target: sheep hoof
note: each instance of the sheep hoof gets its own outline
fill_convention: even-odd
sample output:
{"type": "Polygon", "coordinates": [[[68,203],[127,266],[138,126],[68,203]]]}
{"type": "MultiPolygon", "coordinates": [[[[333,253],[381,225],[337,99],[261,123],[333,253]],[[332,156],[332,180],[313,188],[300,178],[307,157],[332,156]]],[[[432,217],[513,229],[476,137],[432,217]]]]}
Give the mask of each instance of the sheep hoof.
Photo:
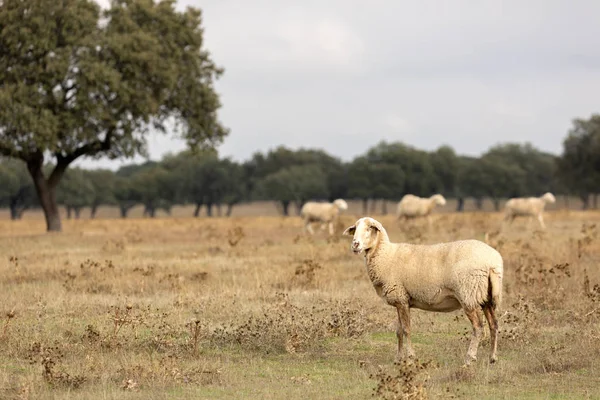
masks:
{"type": "Polygon", "coordinates": [[[495,364],[497,362],[497,358],[496,356],[492,356],[491,358],[490,356],[490,364],[495,364]]]}

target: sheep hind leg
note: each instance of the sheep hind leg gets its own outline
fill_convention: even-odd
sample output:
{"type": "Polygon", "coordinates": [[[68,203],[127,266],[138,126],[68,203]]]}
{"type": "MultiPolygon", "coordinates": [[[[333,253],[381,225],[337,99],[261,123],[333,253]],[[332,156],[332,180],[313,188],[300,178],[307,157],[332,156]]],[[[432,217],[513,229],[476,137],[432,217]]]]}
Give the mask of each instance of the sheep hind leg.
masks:
{"type": "Polygon", "coordinates": [[[495,363],[497,360],[497,341],[498,327],[498,323],[493,306],[487,304],[483,306],[483,311],[488,323],[490,331],[490,344],[491,350],[490,359],[490,363],[495,363]]]}
{"type": "Polygon", "coordinates": [[[479,344],[483,334],[483,321],[480,315],[477,311],[477,309],[473,309],[469,310],[465,310],[465,312],[472,325],[473,329],[471,339],[465,359],[465,365],[470,365],[471,362],[477,360],[477,352],[479,344]]]}
{"type": "Polygon", "coordinates": [[[399,323],[396,333],[398,341],[397,359],[400,360],[407,358],[415,358],[415,353],[412,347],[410,336],[410,311],[408,306],[398,305],[397,307],[396,305],[399,323]]]}

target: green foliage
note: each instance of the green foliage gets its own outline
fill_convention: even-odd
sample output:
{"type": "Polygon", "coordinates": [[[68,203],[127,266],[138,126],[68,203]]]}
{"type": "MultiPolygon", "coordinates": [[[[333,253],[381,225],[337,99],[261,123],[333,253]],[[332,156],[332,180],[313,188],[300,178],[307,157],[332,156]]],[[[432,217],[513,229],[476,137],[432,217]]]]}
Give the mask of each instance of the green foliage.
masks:
{"type": "Polygon", "coordinates": [[[583,200],[586,208],[590,193],[595,193],[600,183],[600,114],[593,114],[589,120],[577,119],[573,120],[573,127],[569,132],[563,143],[563,153],[561,157],[557,162],[557,175],[565,189],[570,192],[577,193],[583,200]]]}
{"type": "Polygon", "coordinates": [[[259,193],[261,193],[263,198],[274,200],[286,203],[293,202],[302,204],[309,199],[322,199],[328,197],[327,178],[322,168],[318,165],[312,164],[306,165],[294,165],[275,172],[268,175],[260,182],[259,193]]]}
{"type": "Polygon", "coordinates": [[[364,157],[358,157],[348,166],[348,194],[350,198],[371,199],[384,199],[389,200],[401,198],[406,177],[400,165],[388,162],[372,162],[364,157]]]}
{"type": "Polygon", "coordinates": [[[10,208],[12,219],[19,219],[22,215],[24,211],[37,205],[35,193],[31,180],[24,163],[19,160],[8,158],[0,158],[0,206],[6,207],[10,208]]]}
{"type": "Polygon", "coordinates": [[[112,0],[110,8],[102,13],[97,3],[91,0],[41,0],[31,1],[5,0],[0,9],[0,155],[26,160],[44,210],[49,230],[61,230],[54,191],[69,164],[81,156],[119,158],[146,153],[146,135],[151,127],[166,133],[167,121],[174,121],[177,133],[192,148],[211,147],[221,142],[228,132],[219,122],[216,114],[221,105],[212,83],[224,72],[216,66],[203,46],[203,34],[200,11],[191,7],[182,12],[176,11],[174,0],[112,0]],[[42,170],[45,154],[49,154],[57,161],[51,172],[44,174],[42,170]]]}
{"type": "Polygon", "coordinates": [[[89,172],[78,168],[72,168],[67,171],[58,186],[57,191],[57,202],[69,208],[81,209],[80,208],[92,206],[94,200],[96,196],[95,189],[89,178],[89,172]]]}
{"type": "Polygon", "coordinates": [[[116,204],[116,201],[114,193],[115,179],[115,175],[112,171],[104,169],[93,170],[87,171],[86,175],[94,190],[94,196],[91,204],[92,208],[104,205],[112,205],[116,204]]]}
{"type": "Polygon", "coordinates": [[[365,157],[368,162],[377,164],[381,163],[398,165],[404,173],[405,178],[401,189],[404,194],[409,193],[421,196],[428,196],[436,191],[436,180],[435,172],[428,153],[414,148],[398,142],[394,143],[382,142],[367,151],[365,157]]]}

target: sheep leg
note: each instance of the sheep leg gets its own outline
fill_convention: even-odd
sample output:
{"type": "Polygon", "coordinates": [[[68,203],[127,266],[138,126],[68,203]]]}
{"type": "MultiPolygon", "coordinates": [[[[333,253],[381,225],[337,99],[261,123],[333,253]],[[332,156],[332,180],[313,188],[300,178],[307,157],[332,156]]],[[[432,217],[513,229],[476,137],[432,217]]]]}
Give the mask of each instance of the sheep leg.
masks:
{"type": "Polygon", "coordinates": [[[314,235],[314,231],[312,227],[312,225],[310,221],[308,221],[307,223],[306,221],[305,228],[307,230],[310,235],[314,235]]]}
{"type": "Polygon", "coordinates": [[[477,361],[477,352],[480,340],[481,340],[483,332],[483,321],[476,309],[470,310],[465,310],[465,312],[472,325],[473,329],[471,339],[465,360],[465,365],[469,365],[473,361],[477,361]]]}
{"type": "Polygon", "coordinates": [[[410,338],[410,311],[408,307],[403,305],[396,306],[397,310],[398,317],[399,323],[396,333],[398,341],[398,348],[397,357],[399,361],[406,357],[410,358],[414,358],[415,356],[414,350],[413,350],[410,338]],[[407,341],[404,344],[404,338],[407,341]]]}
{"type": "Polygon", "coordinates": [[[329,235],[332,236],[333,236],[334,232],[334,229],[333,222],[329,222],[328,227],[329,225],[329,235]]]}
{"type": "Polygon", "coordinates": [[[538,214],[537,218],[539,222],[541,227],[543,228],[541,229],[545,229],[545,226],[542,214],[538,214]]]}
{"type": "Polygon", "coordinates": [[[491,348],[490,363],[495,363],[497,360],[497,341],[498,325],[498,321],[496,317],[494,308],[491,305],[487,304],[483,306],[483,311],[488,322],[489,327],[490,331],[491,348]]]}

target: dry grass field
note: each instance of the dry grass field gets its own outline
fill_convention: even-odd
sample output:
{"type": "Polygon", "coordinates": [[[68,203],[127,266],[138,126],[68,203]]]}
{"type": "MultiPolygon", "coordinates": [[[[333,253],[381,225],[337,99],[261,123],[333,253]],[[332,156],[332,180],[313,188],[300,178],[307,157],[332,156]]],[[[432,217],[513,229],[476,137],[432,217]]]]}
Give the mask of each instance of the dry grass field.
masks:
{"type": "MultiPolygon", "coordinates": [[[[504,297],[500,317],[499,363],[488,364],[489,333],[481,344],[478,361],[470,368],[461,367],[470,333],[468,319],[459,311],[445,314],[412,310],[412,336],[418,362],[395,366],[395,310],[379,300],[366,275],[363,258],[349,252],[349,238],[303,237],[300,218],[269,217],[120,219],[64,221],[63,234],[45,234],[41,218],[0,222],[0,399],[365,399],[369,398],[550,399],[600,399],[600,212],[552,211],[546,215],[547,230],[543,232],[521,220],[500,231],[501,215],[497,213],[436,214],[433,228],[419,223],[398,227],[391,216],[379,217],[393,240],[426,243],[487,236],[489,243],[501,252],[505,261],[504,297]]],[[[348,226],[360,215],[345,215],[340,225],[348,226]]]]}

